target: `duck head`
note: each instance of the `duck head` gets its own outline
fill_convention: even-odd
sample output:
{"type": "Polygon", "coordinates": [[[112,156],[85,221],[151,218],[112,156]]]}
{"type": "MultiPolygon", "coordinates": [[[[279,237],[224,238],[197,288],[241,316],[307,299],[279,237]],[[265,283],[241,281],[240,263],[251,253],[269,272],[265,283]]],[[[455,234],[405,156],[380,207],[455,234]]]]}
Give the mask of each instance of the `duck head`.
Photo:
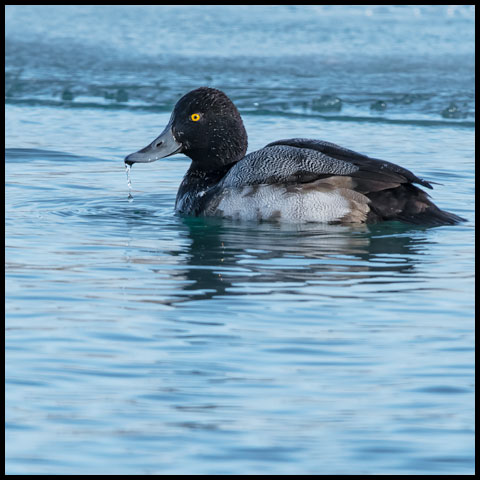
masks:
{"type": "Polygon", "coordinates": [[[170,119],[164,130],[154,141],[144,148],[127,156],[124,161],[129,165],[136,163],[150,163],[177,153],[182,153],[191,158],[193,167],[198,170],[214,170],[237,161],[244,157],[247,149],[247,134],[240,115],[234,104],[224,93],[219,90],[207,87],[201,87],[188,93],[181,98],[175,106],[170,119]]]}

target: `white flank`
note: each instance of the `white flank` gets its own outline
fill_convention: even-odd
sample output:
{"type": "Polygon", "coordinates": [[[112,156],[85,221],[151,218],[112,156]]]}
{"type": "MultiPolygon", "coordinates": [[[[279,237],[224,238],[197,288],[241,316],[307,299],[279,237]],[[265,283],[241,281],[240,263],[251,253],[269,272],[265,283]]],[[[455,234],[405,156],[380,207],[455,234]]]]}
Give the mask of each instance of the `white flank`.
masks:
{"type": "Polygon", "coordinates": [[[229,218],[241,220],[276,220],[281,222],[294,223],[317,222],[325,223],[337,221],[350,212],[350,202],[335,190],[326,192],[312,189],[307,191],[287,192],[284,186],[266,185],[260,185],[256,187],[248,187],[227,189],[222,192],[222,198],[214,214],[229,218]]]}

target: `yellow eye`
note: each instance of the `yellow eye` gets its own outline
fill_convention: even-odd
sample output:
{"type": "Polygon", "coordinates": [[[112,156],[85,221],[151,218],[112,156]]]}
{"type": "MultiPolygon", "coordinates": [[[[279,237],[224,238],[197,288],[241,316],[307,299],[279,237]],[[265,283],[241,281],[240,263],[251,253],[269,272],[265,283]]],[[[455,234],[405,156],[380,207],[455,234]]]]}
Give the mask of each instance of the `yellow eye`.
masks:
{"type": "Polygon", "coordinates": [[[196,113],[195,113],[190,116],[190,119],[195,122],[199,120],[200,120],[200,114],[196,113]]]}

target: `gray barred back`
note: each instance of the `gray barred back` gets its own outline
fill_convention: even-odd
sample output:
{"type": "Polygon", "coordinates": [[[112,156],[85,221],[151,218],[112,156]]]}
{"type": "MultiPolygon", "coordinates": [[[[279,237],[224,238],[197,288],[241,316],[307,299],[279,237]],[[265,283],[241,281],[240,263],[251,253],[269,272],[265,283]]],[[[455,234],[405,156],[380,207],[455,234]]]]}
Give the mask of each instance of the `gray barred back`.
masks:
{"type": "Polygon", "coordinates": [[[315,150],[284,145],[275,145],[266,147],[245,156],[242,160],[232,167],[222,181],[222,187],[237,187],[251,185],[280,183],[284,184],[295,183],[303,183],[313,181],[323,175],[347,175],[360,170],[357,166],[342,160],[336,159],[315,150]]]}

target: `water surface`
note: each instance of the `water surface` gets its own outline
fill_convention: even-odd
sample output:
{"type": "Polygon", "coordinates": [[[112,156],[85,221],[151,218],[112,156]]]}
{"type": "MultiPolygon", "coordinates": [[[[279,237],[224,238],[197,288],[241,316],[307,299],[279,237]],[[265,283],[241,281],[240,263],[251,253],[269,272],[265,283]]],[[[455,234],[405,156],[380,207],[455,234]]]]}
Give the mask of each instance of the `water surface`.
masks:
{"type": "Polygon", "coordinates": [[[6,6],[6,236],[6,470],[7,474],[470,474],[474,473],[474,16],[472,7],[415,7],[67,6],[6,6]],[[431,229],[393,223],[372,226],[278,225],[177,217],[173,211],[176,191],[189,162],[181,155],[131,169],[132,201],[122,159],[151,141],[163,128],[178,97],[201,84],[223,89],[238,105],[249,134],[249,152],[279,138],[306,137],[323,139],[405,166],[422,178],[439,183],[430,195],[437,204],[468,219],[465,224],[431,229]]]}

